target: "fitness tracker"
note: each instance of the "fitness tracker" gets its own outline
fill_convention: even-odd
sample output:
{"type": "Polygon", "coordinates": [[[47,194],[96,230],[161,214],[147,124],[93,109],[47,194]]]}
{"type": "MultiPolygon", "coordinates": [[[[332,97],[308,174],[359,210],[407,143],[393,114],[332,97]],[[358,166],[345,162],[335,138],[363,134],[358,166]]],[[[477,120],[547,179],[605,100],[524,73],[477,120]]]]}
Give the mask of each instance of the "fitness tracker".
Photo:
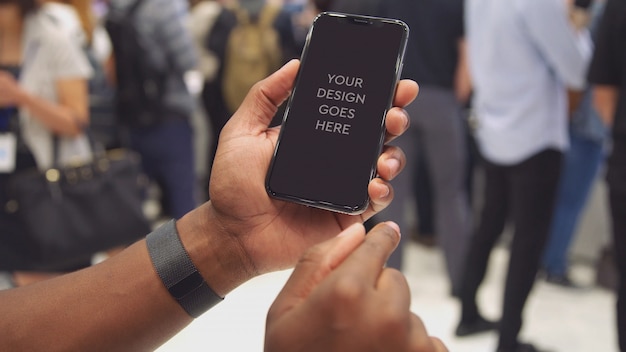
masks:
{"type": "Polygon", "coordinates": [[[146,241],[149,254],[156,272],[171,295],[190,316],[197,318],[212,307],[224,299],[217,295],[208,285],[191,260],[187,252],[183,246],[176,228],[175,220],[171,220],[148,235],[146,241]]]}

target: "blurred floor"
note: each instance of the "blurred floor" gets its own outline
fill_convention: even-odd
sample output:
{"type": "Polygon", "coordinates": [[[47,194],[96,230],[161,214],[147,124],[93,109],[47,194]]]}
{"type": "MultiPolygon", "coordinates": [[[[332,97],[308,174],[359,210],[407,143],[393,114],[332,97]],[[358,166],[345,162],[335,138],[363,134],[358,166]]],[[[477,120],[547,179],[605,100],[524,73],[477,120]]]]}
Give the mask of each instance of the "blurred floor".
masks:
{"type": "MultiPolygon", "coordinates": [[[[579,352],[617,352],[614,322],[614,295],[605,289],[593,288],[578,290],[569,290],[538,281],[527,305],[524,328],[520,338],[533,342],[538,346],[552,351],[579,352]]],[[[194,322],[181,333],[160,348],[158,352],[201,351],[248,352],[263,351],[265,315],[275,297],[289,275],[289,270],[263,276],[250,281],[233,292],[219,305],[194,322]]],[[[474,337],[456,338],[453,333],[459,315],[459,304],[447,295],[449,291],[444,275],[442,256],[437,249],[430,249],[411,243],[404,249],[408,252],[405,272],[412,291],[412,310],[422,317],[431,335],[441,338],[452,352],[494,352],[496,341],[496,333],[487,333],[474,337]]],[[[486,317],[495,318],[499,317],[502,287],[509,252],[501,248],[494,252],[487,278],[479,294],[480,304],[486,317]]],[[[595,276],[595,270],[585,265],[575,265],[572,269],[572,276],[579,282],[592,286],[595,276]]]]}
{"type": "MultiPolygon", "coordinates": [[[[576,281],[592,288],[581,290],[569,290],[538,281],[526,307],[524,327],[520,338],[533,342],[539,347],[555,352],[617,352],[614,310],[615,300],[614,294],[608,290],[592,287],[595,280],[595,266],[601,249],[610,241],[606,214],[605,187],[601,178],[596,184],[573,245],[571,256],[576,264],[572,268],[572,276],[576,281]]],[[[195,321],[174,338],[160,348],[158,352],[202,351],[229,352],[252,352],[263,351],[265,317],[268,309],[291,272],[283,271],[254,279],[232,292],[223,302],[195,321]]],[[[445,276],[441,254],[437,249],[429,249],[410,242],[405,249],[405,273],[412,292],[412,310],[422,318],[431,335],[441,338],[452,352],[494,352],[497,337],[494,332],[460,339],[453,336],[459,313],[459,303],[448,296],[449,289],[445,276]]],[[[500,248],[494,252],[487,277],[479,293],[480,305],[486,317],[497,320],[501,308],[502,288],[508,257],[507,250],[500,248]]],[[[200,112],[194,116],[197,170],[200,180],[207,169],[206,159],[208,127],[204,115],[200,112]]],[[[147,211],[152,217],[158,217],[158,203],[148,203],[147,211]]],[[[0,289],[9,288],[8,276],[0,271],[0,289]]],[[[199,185],[200,199],[205,198],[205,185],[199,185]]]]}

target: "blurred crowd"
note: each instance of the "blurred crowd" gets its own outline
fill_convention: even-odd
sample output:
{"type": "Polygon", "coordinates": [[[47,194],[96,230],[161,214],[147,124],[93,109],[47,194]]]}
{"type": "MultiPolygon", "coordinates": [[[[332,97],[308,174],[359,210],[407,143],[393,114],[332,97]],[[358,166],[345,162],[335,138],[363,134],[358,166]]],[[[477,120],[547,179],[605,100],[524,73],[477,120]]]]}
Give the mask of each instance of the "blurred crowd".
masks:
{"type": "MultiPolygon", "coordinates": [[[[403,244],[412,239],[442,249],[451,294],[461,302],[461,318],[455,334],[463,337],[496,329],[499,334],[498,351],[540,351],[539,347],[518,340],[524,306],[537,278],[572,290],[580,287],[569,274],[570,248],[593,186],[607,171],[614,247],[615,266],[626,276],[624,218],[625,200],[624,119],[626,67],[613,52],[624,51],[626,37],[621,37],[622,49],[612,47],[610,35],[625,33],[626,24],[611,18],[607,9],[624,9],[624,0],[468,0],[54,0],[16,1],[0,0],[0,9],[14,2],[16,11],[0,10],[0,131],[12,131],[16,117],[26,148],[14,147],[16,158],[9,167],[0,161],[0,202],[5,202],[6,177],[17,170],[50,167],[52,135],[60,137],[68,159],[90,158],[83,130],[88,124],[96,140],[108,149],[129,148],[141,154],[143,170],[152,182],[158,211],[150,219],[179,218],[211,197],[208,183],[219,134],[252,85],[301,53],[312,20],[322,11],[332,11],[397,18],[406,22],[411,29],[402,78],[414,79],[421,86],[418,98],[407,107],[412,127],[395,143],[405,151],[408,162],[404,172],[393,182],[396,197],[392,205],[369,222],[395,220],[405,235],[387,265],[402,270],[403,244]],[[108,25],[130,14],[136,23],[137,36],[150,63],[165,69],[162,80],[157,82],[158,107],[143,106],[146,119],[127,118],[119,104],[120,91],[134,68],[125,69],[123,51],[108,25]],[[475,299],[488,267],[490,254],[508,225],[512,230],[509,265],[500,321],[490,321],[483,317],[475,299]],[[196,148],[198,138],[209,142],[205,149],[196,148]]],[[[14,238],[21,228],[5,209],[0,215],[0,271],[9,271],[16,286],[44,279],[57,273],[35,272],[18,255],[29,247],[14,238]]],[[[617,277],[620,350],[626,351],[626,284],[617,277]]],[[[283,114],[279,110],[272,124],[279,125],[283,114]]],[[[79,262],[64,271],[91,265],[79,262]]]]}

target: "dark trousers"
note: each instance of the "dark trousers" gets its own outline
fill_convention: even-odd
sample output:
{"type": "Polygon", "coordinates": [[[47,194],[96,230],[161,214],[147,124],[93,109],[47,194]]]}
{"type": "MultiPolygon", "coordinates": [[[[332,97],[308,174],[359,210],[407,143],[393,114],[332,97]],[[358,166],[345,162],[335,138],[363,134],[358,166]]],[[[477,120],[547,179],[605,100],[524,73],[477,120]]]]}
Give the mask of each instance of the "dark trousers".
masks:
{"type": "Polygon", "coordinates": [[[518,164],[510,166],[502,166],[484,161],[485,183],[484,205],[478,227],[471,241],[461,287],[462,321],[470,322],[479,316],[476,300],[477,291],[486,273],[489,257],[509,218],[514,226],[514,231],[506,280],[500,329],[499,349],[513,349],[517,343],[517,339],[522,323],[522,312],[528,296],[533,286],[544,246],[548,236],[561,168],[562,153],[554,150],[545,150],[518,164]]]}
{"type": "Polygon", "coordinates": [[[131,147],[141,155],[144,172],[159,185],[163,194],[164,212],[170,216],[178,219],[197,206],[196,197],[196,182],[194,165],[193,138],[191,126],[188,119],[183,117],[175,117],[166,120],[156,126],[143,129],[134,129],[130,130],[131,147]]]}

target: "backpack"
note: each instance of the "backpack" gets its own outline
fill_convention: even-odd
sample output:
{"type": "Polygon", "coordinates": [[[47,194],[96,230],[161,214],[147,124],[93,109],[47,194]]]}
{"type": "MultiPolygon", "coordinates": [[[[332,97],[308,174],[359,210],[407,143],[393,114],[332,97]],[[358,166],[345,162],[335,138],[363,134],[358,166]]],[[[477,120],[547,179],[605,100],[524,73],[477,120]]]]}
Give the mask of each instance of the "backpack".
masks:
{"type": "Polygon", "coordinates": [[[279,35],[274,26],[274,22],[280,10],[277,6],[265,5],[256,21],[252,21],[249,14],[243,8],[235,8],[237,23],[230,33],[227,41],[224,62],[224,72],[222,82],[222,89],[226,105],[231,112],[236,111],[250,89],[255,83],[265,78],[279,68],[282,58],[279,35]]]}
{"type": "Polygon", "coordinates": [[[115,106],[118,119],[122,124],[132,127],[151,127],[161,122],[167,108],[164,102],[168,72],[167,67],[159,67],[151,60],[149,51],[143,42],[141,34],[137,28],[136,12],[144,0],[136,0],[123,14],[118,11],[112,12],[106,17],[105,26],[112,44],[115,61],[117,83],[116,88],[115,106]]]}

